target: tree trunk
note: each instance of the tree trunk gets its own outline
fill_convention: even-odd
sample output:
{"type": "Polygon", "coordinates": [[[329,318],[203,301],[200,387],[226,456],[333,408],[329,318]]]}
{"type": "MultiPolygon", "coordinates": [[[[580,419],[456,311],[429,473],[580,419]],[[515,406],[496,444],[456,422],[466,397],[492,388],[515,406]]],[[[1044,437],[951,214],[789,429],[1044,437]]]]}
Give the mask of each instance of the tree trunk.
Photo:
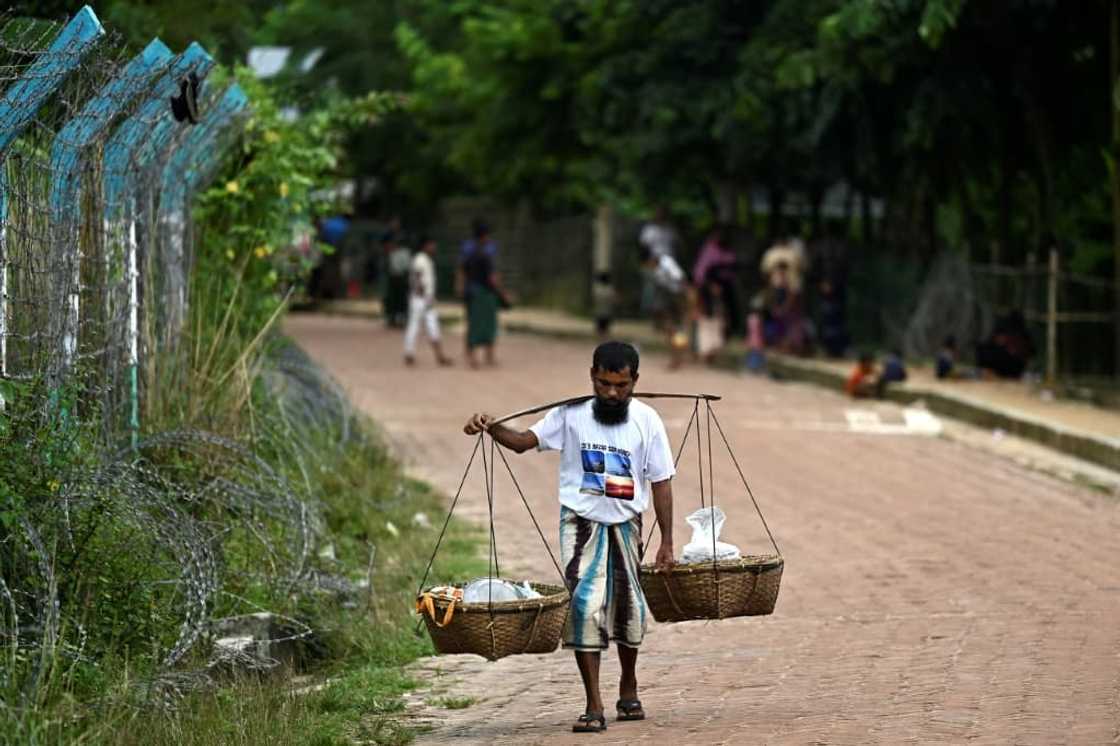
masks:
{"type": "Polygon", "coordinates": [[[713,186],[716,205],[717,222],[730,226],[737,223],[737,213],[739,189],[735,183],[730,181],[718,181],[713,186]]]}
{"type": "Polygon", "coordinates": [[[1110,175],[1112,197],[1114,272],[1113,304],[1116,314],[1114,336],[1113,376],[1120,380],[1120,107],[1117,106],[1116,93],[1120,84],[1120,0],[1113,0],[1110,4],[1110,85],[1109,96],[1112,131],[1110,175]]]}
{"type": "Polygon", "coordinates": [[[768,227],[768,239],[771,243],[783,237],[785,230],[783,214],[785,199],[785,192],[783,188],[779,186],[773,186],[770,190],[770,209],[768,227]]]}
{"type": "Polygon", "coordinates": [[[1007,262],[1011,256],[1014,165],[1011,154],[1010,135],[1010,128],[1005,125],[1000,168],[999,203],[999,240],[993,243],[992,264],[998,264],[1002,261],[1007,262]]]}
{"type": "Polygon", "coordinates": [[[874,228],[871,202],[873,198],[866,192],[861,192],[861,237],[864,245],[869,249],[873,248],[875,243],[874,228]]]}
{"type": "Polygon", "coordinates": [[[825,190],[823,187],[817,186],[812,189],[810,194],[811,208],[811,237],[815,239],[823,237],[822,212],[825,190]]]}

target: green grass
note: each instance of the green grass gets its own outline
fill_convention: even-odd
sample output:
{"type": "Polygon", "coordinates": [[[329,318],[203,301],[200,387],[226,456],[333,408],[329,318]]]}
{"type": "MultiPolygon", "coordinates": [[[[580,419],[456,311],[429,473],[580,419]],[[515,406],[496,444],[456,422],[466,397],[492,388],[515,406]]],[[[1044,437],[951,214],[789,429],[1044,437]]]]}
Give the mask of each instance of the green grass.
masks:
{"type": "MultiPolygon", "coordinates": [[[[258,597],[272,609],[306,620],[317,632],[316,656],[296,680],[284,675],[246,676],[188,696],[172,708],[157,708],[138,700],[136,666],[124,661],[104,659],[89,667],[69,667],[87,678],[72,675],[51,688],[51,697],[21,711],[13,697],[0,705],[0,743],[42,744],[85,743],[129,746],[299,744],[408,744],[418,729],[409,723],[403,695],[418,686],[404,670],[411,661],[434,652],[426,632],[418,633],[413,608],[415,591],[427,564],[446,513],[445,500],[424,483],[408,478],[373,437],[352,442],[348,448],[326,447],[315,486],[324,505],[325,537],[334,546],[335,560],[318,559],[321,569],[357,580],[372,578],[372,594],[360,594],[356,608],[347,608],[336,599],[316,595],[283,599],[253,586],[238,590],[248,597],[258,597]],[[425,512],[431,525],[427,529],[413,522],[416,513],[425,512]],[[371,547],[377,547],[372,573],[368,570],[371,547]]],[[[485,573],[481,531],[452,521],[428,583],[462,580],[485,573]]],[[[187,671],[202,665],[202,656],[185,665],[187,671]]],[[[465,700],[454,700],[447,705],[469,706],[465,700]]]]}
{"type": "Polygon", "coordinates": [[[450,710],[457,710],[469,708],[479,701],[477,698],[468,696],[456,697],[447,696],[429,700],[428,704],[435,707],[450,710]]]}

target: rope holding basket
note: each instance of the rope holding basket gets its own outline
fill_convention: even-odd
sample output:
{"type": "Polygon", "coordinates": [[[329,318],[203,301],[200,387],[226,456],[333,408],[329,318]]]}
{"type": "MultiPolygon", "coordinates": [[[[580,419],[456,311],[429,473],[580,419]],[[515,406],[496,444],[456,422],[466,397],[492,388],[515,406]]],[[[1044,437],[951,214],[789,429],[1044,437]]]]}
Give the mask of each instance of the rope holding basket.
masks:
{"type": "Polygon", "coordinates": [[[436,650],[441,654],[475,653],[491,661],[514,654],[548,653],[557,649],[567,615],[569,598],[566,588],[553,585],[530,583],[542,597],[515,601],[467,604],[450,599],[428,596],[432,601],[432,608],[421,613],[436,650]],[[441,623],[448,610],[454,606],[454,613],[448,622],[441,623]]]}
{"type": "MultiPolygon", "coordinates": [[[[712,561],[692,564],[677,564],[667,569],[660,569],[652,565],[642,565],[640,580],[650,611],[658,622],[667,623],[694,620],[715,620],[743,616],[770,615],[775,609],[784,567],[784,559],[722,428],[712,409],[710,400],[706,400],[708,481],[711,500],[705,500],[704,479],[704,433],[699,414],[698,398],[676,457],[678,464],[694,424],[696,428],[701,507],[716,511],[711,447],[713,422],[774,548],[774,554],[750,555],[735,559],[717,560],[716,531],[712,530],[712,561]]],[[[643,554],[652,537],[652,528],[643,547],[643,554]]]]}
{"type": "Polygon", "coordinates": [[[677,565],[667,570],[659,570],[651,566],[643,566],[641,576],[641,584],[651,612],[656,620],[664,623],[703,619],[721,619],[740,616],[768,615],[772,613],[777,601],[784,561],[779,555],[760,555],[720,561],[716,570],[708,563],[693,565],[677,565]]]}
{"type": "Polygon", "coordinates": [[[426,628],[438,654],[475,654],[492,661],[514,654],[550,653],[558,648],[568,610],[570,596],[566,586],[540,583],[528,584],[540,597],[508,601],[493,601],[491,585],[485,602],[464,602],[462,583],[452,585],[453,595],[424,591],[424,587],[476,456],[481,450],[489,514],[488,580],[500,577],[493,514],[495,453],[500,456],[563,582],[563,575],[553,553],[503,452],[491,437],[488,460],[484,433],[480,433],[417,592],[416,610],[426,628]]]}
{"type": "MultiPolygon", "coordinates": [[[[558,649],[571,598],[563,572],[501,448],[491,436],[489,460],[484,445],[487,432],[479,435],[417,592],[417,609],[439,654],[473,653],[492,661],[513,654],[548,653],[558,649]],[[448,597],[423,590],[480,446],[489,512],[489,579],[500,576],[493,514],[495,454],[499,455],[561,579],[561,585],[530,583],[540,597],[513,601],[464,603],[461,599],[462,583],[451,586],[461,591],[448,597]]],[[[700,401],[704,401],[707,418],[708,480],[712,486],[711,509],[715,508],[711,452],[711,426],[713,421],[773,545],[775,554],[749,556],[717,562],[714,530],[712,563],[680,564],[662,571],[651,565],[642,565],[639,581],[655,620],[669,622],[771,614],[775,607],[785,562],[710,404],[721,397],[705,394],[671,394],[635,393],[638,398],[689,398],[696,402],[675,460],[678,464],[694,424],[697,432],[701,507],[708,507],[704,492],[703,433],[699,418],[700,401]]],[[[587,401],[591,396],[581,396],[514,413],[495,420],[495,424],[562,405],[587,401]]],[[[652,536],[652,531],[643,546],[643,554],[652,536]]]]}

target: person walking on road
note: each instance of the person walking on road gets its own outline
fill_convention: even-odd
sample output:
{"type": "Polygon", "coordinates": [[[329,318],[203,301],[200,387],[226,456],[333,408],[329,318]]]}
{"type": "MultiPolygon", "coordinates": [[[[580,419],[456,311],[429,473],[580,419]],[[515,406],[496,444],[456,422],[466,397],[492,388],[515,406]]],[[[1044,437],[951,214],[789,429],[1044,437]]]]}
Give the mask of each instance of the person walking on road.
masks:
{"type": "Polygon", "coordinates": [[[573,725],[573,732],[598,732],[608,727],[599,686],[600,654],[614,641],[622,668],[616,711],[618,721],[642,720],[646,716],[638,696],[636,663],[650,613],[639,581],[643,512],[652,500],[661,538],[655,564],[665,569],[674,563],[671,480],[676,471],[665,426],[655,409],[631,397],[638,378],[639,355],[631,345],[610,340],[594,350],[590,375],[594,395],[585,401],[556,407],[526,431],[513,430],[478,412],[467,421],[463,431],[470,436],[486,430],[500,444],[518,453],[532,449],[561,451],[559,477],[561,562],[571,599],[563,634],[564,647],[573,650],[587,697],[585,711],[573,725]]]}
{"type": "Polygon", "coordinates": [[[664,254],[656,255],[644,247],[640,250],[639,259],[643,272],[654,292],[650,309],[653,315],[655,327],[667,335],[667,340],[670,351],[670,369],[679,369],[688,346],[688,336],[684,328],[691,315],[690,293],[685,273],[671,256],[664,254]]]}
{"type": "Polygon", "coordinates": [[[402,238],[398,232],[389,231],[382,236],[382,246],[385,259],[386,277],[385,293],[383,299],[383,308],[385,319],[390,327],[403,327],[407,320],[409,297],[409,270],[412,258],[412,251],[401,243],[402,238]]]}
{"type": "Polygon", "coordinates": [[[473,227],[473,238],[463,243],[460,256],[459,283],[465,301],[468,326],[466,341],[467,360],[471,368],[478,368],[474,350],[479,346],[484,349],[486,365],[496,365],[494,346],[498,328],[498,311],[504,296],[498,282],[495,265],[497,247],[491,238],[488,225],[480,220],[476,220],[473,227]]]}
{"type": "Polygon", "coordinates": [[[404,357],[406,365],[413,365],[415,361],[415,352],[416,340],[422,324],[431,344],[438,363],[442,366],[449,366],[454,362],[442,352],[438,315],[435,307],[436,293],[436,283],[435,268],[433,259],[436,247],[436,240],[424,237],[421,241],[420,248],[412,259],[409,274],[410,288],[407,323],[404,339],[404,357]]]}

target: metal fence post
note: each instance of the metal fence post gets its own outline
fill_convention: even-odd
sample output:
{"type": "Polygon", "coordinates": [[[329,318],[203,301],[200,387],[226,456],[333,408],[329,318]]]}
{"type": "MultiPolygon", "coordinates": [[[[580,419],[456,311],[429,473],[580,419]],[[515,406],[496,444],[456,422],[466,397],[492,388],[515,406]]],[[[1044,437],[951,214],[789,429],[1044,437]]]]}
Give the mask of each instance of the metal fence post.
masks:
{"type": "Polygon", "coordinates": [[[1059,264],[1059,254],[1056,247],[1050,247],[1047,280],[1046,349],[1046,371],[1045,376],[1047,384],[1052,385],[1057,381],[1058,360],[1057,355],[1057,341],[1059,264]]]}
{"type": "Polygon", "coordinates": [[[16,83],[9,87],[0,98],[0,376],[8,375],[7,336],[8,265],[6,260],[7,222],[7,202],[6,155],[11,145],[32,121],[39,108],[71,72],[77,68],[82,58],[106,32],[92,9],[85,5],[62,29],[45,51],[27,70],[16,83]]]}
{"type": "MultiPolygon", "coordinates": [[[[155,39],[115,77],[107,83],[57,135],[51,153],[52,182],[50,199],[54,231],[53,250],[66,255],[69,261],[65,262],[70,276],[70,288],[61,288],[68,297],[61,300],[68,306],[61,335],[60,366],[64,371],[71,365],[76,354],[78,330],[80,319],[80,262],[78,258],[78,222],[81,216],[80,193],[80,173],[85,164],[86,150],[105,135],[113,121],[135,97],[147,89],[153,76],[166,66],[173,55],[162,41],[155,39]]],[[[110,260],[106,251],[105,262],[110,260]]]]}
{"type": "MultiPolygon", "coordinates": [[[[175,149],[163,169],[160,182],[159,215],[160,236],[167,244],[165,251],[173,262],[180,262],[186,274],[191,262],[184,249],[189,208],[188,201],[202,172],[203,163],[217,158],[219,138],[248,106],[248,99],[242,88],[235,83],[228,87],[203,117],[199,124],[192,128],[175,149]]],[[[186,297],[178,299],[186,308],[186,297]]],[[[185,282],[179,290],[186,292],[185,282]]]]}
{"type": "Polygon", "coordinates": [[[202,77],[213,67],[213,60],[199,44],[193,42],[152,85],[150,98],[128,119],[117,128],[105,147],[103,186],[105,197],[105,216],[106,234],[124,242],[129,283],[129,325],[128,334],[130,394],[131,402],[130,426],[134,441],[139,429],[140,292],[139,249],[136,228],[136,213],[134,201],[138,187],[140,165],[151,159],[171,136],[174,126],[168,99],[178,93],[180,81],[192,72],[202,77]]]}

